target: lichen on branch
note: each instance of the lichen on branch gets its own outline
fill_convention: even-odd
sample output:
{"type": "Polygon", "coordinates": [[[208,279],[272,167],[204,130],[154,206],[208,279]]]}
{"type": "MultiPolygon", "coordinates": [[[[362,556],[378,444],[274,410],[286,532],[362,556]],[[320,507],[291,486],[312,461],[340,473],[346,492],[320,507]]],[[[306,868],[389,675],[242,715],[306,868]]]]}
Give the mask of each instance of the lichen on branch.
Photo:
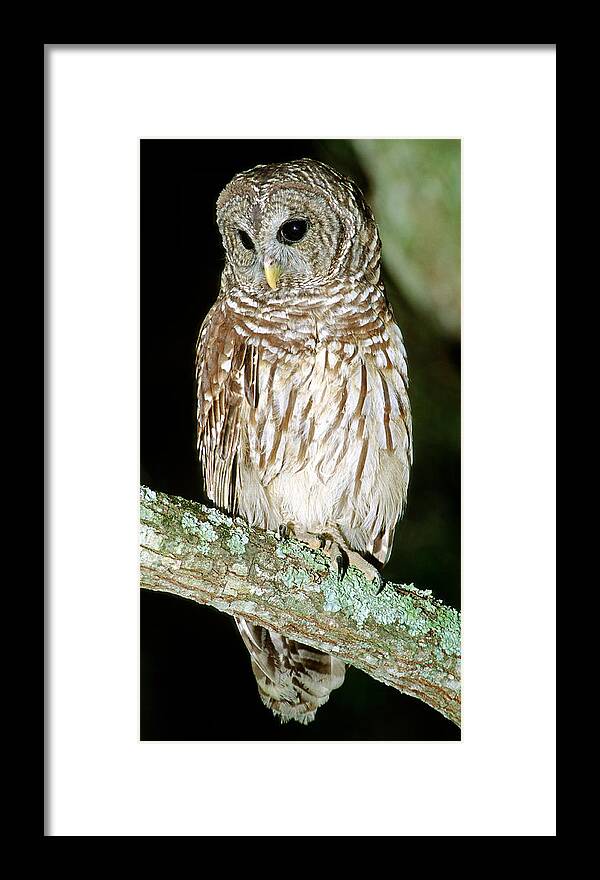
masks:
{"type": "Polygon", "coordinates": [[[291,538],[285,540],[270,532],[250,527],[240,518],[233,519],[216,509],[142,487],[140,491],[141,588],[172,593],[244,618],[337,656],[375,678],[425,702],[460,726],[460,614],[434,597],[430,591],[387,582],[381,592],[352,566],[341,579],[326,555],[291,538]]]}

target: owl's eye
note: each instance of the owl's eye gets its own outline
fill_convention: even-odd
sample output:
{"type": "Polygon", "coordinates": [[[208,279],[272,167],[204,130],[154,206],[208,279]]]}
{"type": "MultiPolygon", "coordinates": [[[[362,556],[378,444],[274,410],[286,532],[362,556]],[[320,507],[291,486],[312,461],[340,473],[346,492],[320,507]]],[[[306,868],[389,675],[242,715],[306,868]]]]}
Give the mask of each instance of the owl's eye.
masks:
{"type": "Polygon", "coordinates": [[[239,229],[238,234],[243,246],[248,250],[255,250],[254,244],[252,240],[248,234],[243,230],[239,229]]]}
{"type": "Polygon", "coordinates": [[[306,234],[308,227],[308,222],[303,219],[292,219],[283,224],[280,228],[277,234],[277,237],[280,242],[287,243],[295,243],[301,240],[306,234]]]}

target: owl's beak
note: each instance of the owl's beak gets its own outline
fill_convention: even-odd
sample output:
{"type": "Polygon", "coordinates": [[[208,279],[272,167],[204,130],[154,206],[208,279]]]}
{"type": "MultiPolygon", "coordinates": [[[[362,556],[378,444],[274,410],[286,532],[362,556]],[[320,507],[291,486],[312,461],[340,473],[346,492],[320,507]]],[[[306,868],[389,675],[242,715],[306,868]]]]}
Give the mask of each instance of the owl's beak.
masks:
{"type": "Polygon", "coordinates": [[[281,266],[271,258],[266,258],[264,262],[264,270],[266,279],[271,289],[276,289],[281,273],[281,266]]]}

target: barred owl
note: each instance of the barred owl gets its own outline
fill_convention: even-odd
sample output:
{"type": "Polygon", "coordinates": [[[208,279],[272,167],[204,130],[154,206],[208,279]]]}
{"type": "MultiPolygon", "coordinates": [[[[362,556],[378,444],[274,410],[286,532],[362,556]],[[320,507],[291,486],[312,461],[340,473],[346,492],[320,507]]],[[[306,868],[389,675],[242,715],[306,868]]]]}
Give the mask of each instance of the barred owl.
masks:
{"type": "MultiPolygon", "coordinates": [[[[341,577],[348,565],[355,565],[375,580],[390,555],[395,527],[405,507],[412,455],[411,423],[405,347],[380,280],[380,239],[373,215],[356,184],[323,163],[307,159],[274,165],[260,165],[236,175],[217,199],[217,219],[226,255],[219,296],[203,322],[198,339],[196,360],[198,447],[206,494],[215,505],[264,529],[290,533],[329,552],[341,567],[341,577]]],[[[339,659],[236,617],[263,703],[284,721],[309,722],[344,679],[345,664],[339,659]]]]}

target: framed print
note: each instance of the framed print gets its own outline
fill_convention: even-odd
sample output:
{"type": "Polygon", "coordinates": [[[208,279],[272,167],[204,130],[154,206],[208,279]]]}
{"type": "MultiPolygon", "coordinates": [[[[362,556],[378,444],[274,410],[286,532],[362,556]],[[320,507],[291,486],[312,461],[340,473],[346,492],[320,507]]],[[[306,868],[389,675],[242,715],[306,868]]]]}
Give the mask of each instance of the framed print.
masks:
{"type": "Polygon", "coordinates": [[[49,492],[46,603],[47,718],[46,834],[50,836],[553,836],[555,832],[555,93],[555,46],[83,46],[46,44],[46,280],[49,492]],[[291,800],[300,822],[272,806],[275,793],[291,800]]]}

